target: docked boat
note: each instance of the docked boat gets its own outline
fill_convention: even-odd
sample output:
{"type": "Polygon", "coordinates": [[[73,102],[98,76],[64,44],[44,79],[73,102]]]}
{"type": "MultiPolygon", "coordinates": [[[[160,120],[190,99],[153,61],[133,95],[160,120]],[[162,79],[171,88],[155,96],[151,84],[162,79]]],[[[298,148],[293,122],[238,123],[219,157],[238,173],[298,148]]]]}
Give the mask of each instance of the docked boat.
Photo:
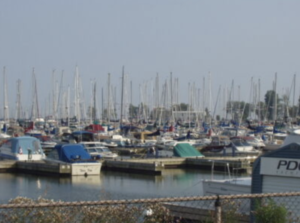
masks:
{"type": "Polygon", "coordinates": [[[0,133],[0,140],[11,138],[11,136],[5,133],[0,133]]]}
{"type": "MultiPolygon", "coordinates": [[[[296,160],[296,156],[298,156],[298,152],[299,150],[298,146],[300,143],[300,130],[298,129],[290,133],[285,139],[281,147],[271,152],[266,154],[259,157],[256,163],[253,168],[252,172],[254,172],[255,168],[259,169],[258,173],[268,173],[275,168],[276,172],[271,175],[262,176],[267,180],[269,180],[274,177],[273,181],[270,183],[274,183],[288,185],[292,188],[292,186],[286,183],[290,174],[292,177],[290,182],[294,182],[297,177],[297,183],[294,187],[298,188],[299,182],[298,177],[299,175],[298,160],[296,160]],[[270,167],[270,161],[267,160],[272,160],[273,158],[276,162],[275,166],[270,167]],[[280,168],[285,169],[280,171],[280,168]],[[293,159],[288,158],[291,156],[293,159]],[[288,163],[289,160],[293,160],[288,163]],[[286,169],[282,168],[286,166],[286,169]]],[[[245,194],[252,193],[251,188],[253,175],[248,177],[234,178],[230,177],[226,179],[209,179],[203,180],[203,195],[212,195],[245,194]]],[[[276,187],[273,185],[270,186],[266,186],[262,189],[279,190],[275,192],[281,191],[283,187],[276,187]]],[[[229,176],[230,176],[229,167],[228,169],[229,176]]],[[[212,174],[213,177],[213,171],[212,174]]]]}
{"type": "Polygon", "coordinates": [[[117,158],[118,156],[118,154],[112,152],[109,148],[104,146],[99,142],[82,142],[79,144],[82,144],[85,148],[85,150],[93,157],[91,158],[97,159],[98,157],[101,158],[110,159],[117,158]]]}
{"type": "Polygon", "coordinates": [[[229,148],[229,152],[241,154],[254,155],[259,155],[261,152],[255,149],[254,146],[250,144],[245,140],[241,138],[235,138],[231,139],[231,152],[229,148]]]}
{"type": "Polygon", "coordinates": [[[182,143],[178,143],[171,149],[160,149],[157,147],[151,147],[148,149],[147,156],[148,158],[157,157],[155,158],[162,157],[175,157],[194,158],[201,158],[205,156],[194,147],[188,143],[183,143],[185,142],[182,143]]]}
{"type": "Polygon", "coordinates": [[[250,177],[243,177],[241,178],[218,179],[208,180],[203,180],[202,184],[203,188],[203,195],[209,195],[207,196],[214,195],[219,195],[240,194],[250,194],[251,192],[251,184],[252,178],[250,177]]]}
{"type": "Polygon", "coordinates": [[[235,138],[230,140],[228,137],[222,136],[213,136],[210,144],[204,147],[200,150],[201,153],[207,156],[216,156],[214,155],[221,156],[256,156],[260,155],[261,151],[256,150],[255,148],[244,140],[240,138],[235,138]]]}
{"type": "Polygon", "coordinates": [[[45,158],[45,155],[41,146],[40,142],[37,138],[28,136],[23,136],[19,137],[16,137],[10,138],[2,142],[2,143],[0,147],[0,158],[3,159],[9,159],[22,161],[29,160],[41,160],[45,158]]]}
{"type": "Polygon", "coordinates": [[[99,175],[101,169],[102,163],[92,158],[92,156],[87,152],[82,144],[60,144],[55,146],[51,152],[49,153],[45,159],[45,162],[55,164],[70,164],[71,166],[71,174],[74,175],[99,175]]]}
{"type": "Polygon", "coordinates": [[[206,146],[204,146],[201,150],[200,149],[201,153],[209,155],[212,154],[222,154],[225,148],[229,148],[231,142],[229,137],[225,136],[213,136],[211,139],[211,143],[206,146]]]}

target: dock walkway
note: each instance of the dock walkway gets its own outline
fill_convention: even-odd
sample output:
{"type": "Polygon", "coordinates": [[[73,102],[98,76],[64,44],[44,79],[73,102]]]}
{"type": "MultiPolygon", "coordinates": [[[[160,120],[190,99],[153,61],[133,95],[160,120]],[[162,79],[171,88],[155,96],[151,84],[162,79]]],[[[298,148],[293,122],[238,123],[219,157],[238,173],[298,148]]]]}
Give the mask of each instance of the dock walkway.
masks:
{"type": "MultiPolygon", "coordinates": [[[[127,172],[136,172],[150,174],[160,175],[164,169],[179,168],[192,168],[210,170],[213,168],[215,170],[228,170],[243,173],[248,172],[255,159],[254,157],[215,157],[203,158],[164,158],[142,159],[122,159],[102,160],[102,168],[105,170],[111,170],[127,172]]],[[[6,172],[10,171],[19,172],[25,172],[36,173],[62,175],[71,175],[71,169],[69,164],[50,164],[43,161],[22,161],[0,160],[0,172],[6,172]]]]}

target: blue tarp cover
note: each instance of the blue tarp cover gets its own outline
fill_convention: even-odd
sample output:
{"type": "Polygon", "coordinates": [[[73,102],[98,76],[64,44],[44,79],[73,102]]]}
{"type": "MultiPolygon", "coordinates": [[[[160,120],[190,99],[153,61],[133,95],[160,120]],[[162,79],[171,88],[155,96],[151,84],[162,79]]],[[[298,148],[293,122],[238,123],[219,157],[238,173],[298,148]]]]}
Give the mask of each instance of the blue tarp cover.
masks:
{"type": "Polygon", "coordinates": [[[59,155],[59,160],[66,162],[72,162],[70,163],[79,162],[85,162],[88,160],[90,163],[92,158],[88,152],[86,152],[82,144],[63,144],[61,145],[56,145],[55,148],[57,151],[59,155]]]}
{"type": "Polygon", "coordinates": [[[12,152],[14,153],[18,153],[20,152],[20,148],[22,149],[22,153],[24,154],[28,154],[28,150],[31,150],[31,152],[36,153],[43,153],[42,146],[41,148],[40,142],[37,138],[28,136],[24,136],[20,137],[17,137],[9,139],[9,140],[11,143],[12,152]]]}

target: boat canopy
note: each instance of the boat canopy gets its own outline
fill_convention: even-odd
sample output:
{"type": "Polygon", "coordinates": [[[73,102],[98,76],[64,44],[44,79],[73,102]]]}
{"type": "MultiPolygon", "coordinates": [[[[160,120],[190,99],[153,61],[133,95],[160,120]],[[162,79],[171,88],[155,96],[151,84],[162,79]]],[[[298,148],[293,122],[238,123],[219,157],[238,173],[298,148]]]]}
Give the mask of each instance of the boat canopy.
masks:
{"type": "Polygon", "coordinates": [[[188,143],[179,143],[174,147],[173,154],[174,156],[179,157],[203,157],[205,156],[201,153],[194,147],[188,143]]]}
{"type": "Polygon", "coordinates": [[[28,136],[24,136],[20,137],[17,137],[9,139],[8,140],[6,143],[7,144],[11,143],[11,148],[12,153],[19,153],[26,154],[30,153],[35,154],[42,154],[43,152],[40,142],[37,138],[28,136]]]}
{"type": "Polygon", "coordinates": [[[65,142],[70,142],[70,140],[74,140],[78,143],[82,141],[94,141],[94,133],[87,131],[75,131],[71,133],[65,133],[62,135],[63,139],[62,141],[65,142]]]}
{"type": "Polygon", "coordinates": [[[98,132],[103,132],[106,130],[99,124],[92,124],[90,125],[85,127],[85,130],[88,131],[95,133],[98,132]]]}
{"type": "Polygon", "coordinates": [[[65,162],[74,163],[86,162],[88,160],[90,163],[92,159],[92,158],[88,152],[86,152],[82,144],[59,144],[54,147],[54,150],[56,150],[58,155],[58,159],[65,162]]]}

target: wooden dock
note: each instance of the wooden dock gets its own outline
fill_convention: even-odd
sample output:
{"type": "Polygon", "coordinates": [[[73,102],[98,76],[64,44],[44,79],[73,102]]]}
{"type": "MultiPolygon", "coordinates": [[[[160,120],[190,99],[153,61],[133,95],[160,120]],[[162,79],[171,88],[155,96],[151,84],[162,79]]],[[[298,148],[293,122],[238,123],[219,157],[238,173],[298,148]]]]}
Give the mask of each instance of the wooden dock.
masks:
{"type": "Polygon", "coordinates": [[[157,160],[146,160],[148,159],[140,160],[133,160],[130,159],[126,160],[107,160],[103,162],[102,168],[104,169],[121,171],[130,172],[135,172],[151,174],[161,174],[161,172],[164,168],[164,163],[157,160]]]}
{"type": "Polygon", "coordinates": [[[23,162],[19,161],[17,163],[17,167],[18,171],[33,173],[42,173],[48,175],[71,175],[71,168],[70,164],[49,163],[47,163],[43,161],[31,161],[27,162],[21,161],[23,162]]]}
{"type": "Polygon", "coordinates": [[[222,171],[228,171],[228,169],[233,172],[238,173],[247,173],[251,172],[252,168],[252,165],[256,158],[257,157],[207,157],[203,158],[187,158],[187,159],[186,163],[187,167],[210,170],[212,169],[222,171]]]}
{"type": "MultiPolygon", "coordinates": [[[[124,159],[102,160],[102,170],[111,170],[127,172],[131,172],[151,174],[160,175],[164,169],[179,168],[193,168],[205,170],[211,170],[211,169],[223,171],[228,171],[228,167],[233,172],[248,173],[252,168],[251,166],[255,159],[254,158],[230,157],[223,158],[225,157],[185,158],[174,158],[133,159],[124,159]]],[[[41,161],[20,161],[0,160],[0,172],[14,171],[21,172],[39,173],[47,175],[47,174],[56,175],[71,175],[71,167],[67,164],[52,164],[41,161]]]]}
{"type": "Polygon", "coordinates": [[[71,175],[71,169],[70,165],[64,164],[50,164],[43,161],[23,161],[5,160],[1,160],[0,163],[0,172],[21,172],[38,173],[48,175],[46,174],[53,175],[71,175]]]}

